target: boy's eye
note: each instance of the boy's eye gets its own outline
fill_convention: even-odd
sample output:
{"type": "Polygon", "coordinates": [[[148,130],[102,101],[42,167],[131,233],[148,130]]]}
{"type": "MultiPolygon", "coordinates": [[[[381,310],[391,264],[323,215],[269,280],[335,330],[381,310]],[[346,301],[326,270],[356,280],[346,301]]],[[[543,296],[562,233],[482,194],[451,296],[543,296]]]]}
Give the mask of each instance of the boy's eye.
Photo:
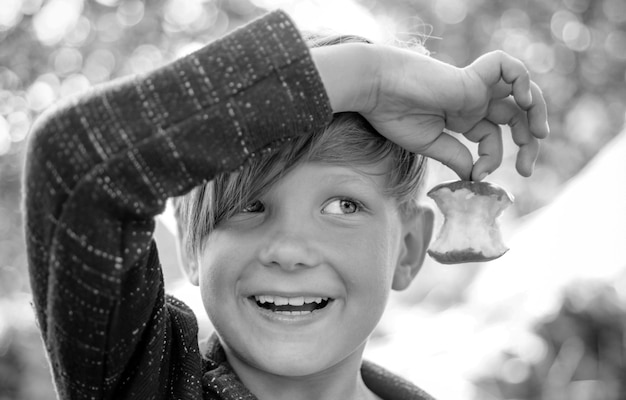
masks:
{"type": "Polygon", "coordinates": [[[352,200],[346,199],[335,199],[325,205],[321,212],[324,214],[334,214],[339,215],[352,214],[357,212],[361,210],[361,205],[357,202],[352,200]]]}
{"type": "Polygon", "coordinates": [[[256,200],[244,207],[242,210],[243,213],[256,213],[263,212],[264,210],[264,206],[262,202],[258,200],[256,200]]]}

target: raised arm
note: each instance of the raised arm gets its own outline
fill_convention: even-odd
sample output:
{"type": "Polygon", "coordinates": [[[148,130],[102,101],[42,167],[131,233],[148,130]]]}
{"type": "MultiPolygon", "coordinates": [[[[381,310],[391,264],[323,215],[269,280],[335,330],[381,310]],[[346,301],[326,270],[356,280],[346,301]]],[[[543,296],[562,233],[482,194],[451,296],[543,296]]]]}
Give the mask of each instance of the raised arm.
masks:
{"type": "Polygon", "coordinates": [[[197,354],[196,322],[182,305],[174,318],[164,299],[162,277],[153,238],[154,216],[161,212],[168,197],[180,195],[220,172],[235,169],[258,151],[293,135],[320,129],[331,118],[331,109],[310,54],[291,22],[282,12],[275,12],[212,44],[157,71],[99,87],[86,96],[47,113],[38,120],[30,136],[24,184],[27,251],[36,313],[61,398],[166,398],[173,387],[183,387],[191,394],[199,394],[200,359],[197,354]],[[175,376],[183,382],[170,381],[175,376]]]}

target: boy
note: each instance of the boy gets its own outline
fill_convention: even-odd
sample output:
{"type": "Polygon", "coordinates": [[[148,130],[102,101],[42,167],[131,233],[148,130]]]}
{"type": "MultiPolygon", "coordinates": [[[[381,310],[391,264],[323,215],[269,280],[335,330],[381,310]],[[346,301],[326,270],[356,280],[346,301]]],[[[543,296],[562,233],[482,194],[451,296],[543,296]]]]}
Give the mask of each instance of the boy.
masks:
{"type": "Polygon", "coordinates": [[[347,44],[308,50],[289,18],[277,11],[183,59],[147,75],[119,81],[99,89],[40,118],[31,136],[25,179],[25,211],[29,262],[35,307],[60,397],[83,399],[214,399],[429,398],[423,391],[360,359],[365,340],[379,317],[391,287],[406,288],[419,268],[430,236],[432,213],[410,200],[420,185],[422,155],[441,160],[466,179],[479,179],[501,163],[498,123],[510,123],[519,148],[518,171],[529,176],[538,150],[538,139],[547,136],[545,102],[520,62],[502,53],[490,53],[462,70],[407,51],[371,45],[347,44]],[[184,265],[190,279],[201,287],[204,303],[219,333],[202,352],[198,351],[196,318],[184,304],[164,294],[157,249],[152,239],[155,216],[161,212],[167,199],[192,192],[178,206],[184,265]],[[345,133],[326,128],[334,112],[359,111],[368,121],[352,114],[336,117],[330,127],[343,125],[342,119],[373,146],[363,152],[363,139],[354,147],[359,155],[347,161],[343,142],[332,160],[334,141],[316,138],[322,132],[341,137],[345,133]],[[460,131],[479,144],[480,159],[474,165],[468,150],[442,128],[460,131]],[[377,149],[390,147],[379,134],[400,145],[385,153],[377,149]],[[414,176],[411,186],[393,179],[414,176]],[[315,154],[316,144],[332,144],[315,154]],[[216,203],[227,199],[225,208],[216,203]]]}

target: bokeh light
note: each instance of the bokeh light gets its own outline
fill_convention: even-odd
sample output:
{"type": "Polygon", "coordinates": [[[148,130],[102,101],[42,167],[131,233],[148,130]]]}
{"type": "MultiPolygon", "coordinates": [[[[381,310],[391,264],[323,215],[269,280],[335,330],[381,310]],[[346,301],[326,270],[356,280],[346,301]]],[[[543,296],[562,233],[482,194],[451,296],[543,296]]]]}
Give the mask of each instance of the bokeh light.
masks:
{"type": "Polygon", "coordinates": [[[49,46],[55,45],[62,40],[69,31],[73,29],[80,16],[82,9],[82,0],[50,0],[43,5],[40,11],[36,13],[33,19],[33,26],[37,39],[42,43],[49,46]]]}
{"type": "Polygon", "coordinates": [[[85,91],[90,88],[91,84],[88,78],[84,74],[76,73],[78,74],[73,74],[64,79],[61,85],[61,97],[68,97],[85,91]]]}
{"type": "Polygon", "coordinates": [[[536,43],[529,44],[526,49],[522,58],[528,62],[529,68],[533,72],[539,74],[546,74],[553,70],[555,66],[556,59],[553,48],[548,44],[541,42],[534,42],[536,43]]]}
{"type": "Polygon", "coordinates": [[[21,0],[5,0],[2,5],[2,13],[0,13],[0,30],[7,30],[14,26],[18,24],[22,17],[21,8],[21,0]]]}
{"type": "Polygon", "coordinates": [[[0,155],[7,153],[11,146],[11,136],[9,131],[10,125],[8,121],[4,117],[0,116],[0,155]]]}
{"type": "Polygon", "coordinates": [[[184,29],[189,26],[193,25],[196,21],[200,20],[205,12],[203,5],[200,0],[191,0],[183,2],[172,0],[168,0],[165,5],[164,9],[165,15],[165,21],[174,27],[180,29],[184,29]]]}
{"type": "Polygon", "coordinates": [[[291,1],[254,0],[251,2],[259,7],[270,9],[281,8],[288,12],[300,29],[310,31],[319,31],[359,35],[378,42],[384,42],[392,39],[393,31],[383,31],[381,26],[372,12],[358,2],[350,0],[335,0],[326,2],[313,0],[291,1]]]}
{"type": "Polygon", "coordinates": [[[21,5],[21,10],[22,14],[27,15],[33,15],[37,13],[40,9],[42,6],[44,2],[44,0],[22,0],[21,5]]]}
{"type": "Polygon", "coordinates": [[[93,51],[87,55],[82,73],[94,84],[104,82],[110,78],[116,66],[116,56],[112,51],[104,48],[100,48],[93,51]]]}
{"type": "Polygon", "coordinates": [[[82,53],[78,49],[71,47],[61,47],[51,55],[55,59],[53,61],[55,73],[60,76],[66,76],[81,70],[82,69],[83,59],[82,53]]]}
{"type": "Polygon", "coordinates": [[[36,112],[40,112],[52,105],[57,98],[60,90],[60,83],[58,77],[53,74],[44,74],[37,78],[37,80],[27,89],[26,97],[29,107],[36,112]]]}
{"type": "Polygon", "coordinates": [[[163,62],[163,55],[160,49],[154,45],[150,44],[145,44],[137,47],[133,52],[127,63],[129,65],[128,69],[133,73],[143,73],[159,67],[163,62]]]}
{"type": "Polygon", "coordinates": [[[606,17],[609,21],[616,24],[620,24],[626,22],[626,2],[619,0],[604,0],[602,3],[603,10],[606,17]]]}
{"type": "Polygon", "coordinates": [[[461,23],[466,17],[468,12],[467,5],[468,1],[458,0],[437,0],[434,6],[434,10],[438,18],[443,22],[451,25],[461,23]]]}
{"type": "Polygon", "coordinates": [[[604,43],[606,51],[609,55],[617,59],[622,61],[626,61],[626,32],[622,31],[613,31],[608,34],[604,43]]]}
{"type": "Polygon", "coordinates": [[[28,113],[28,112],[22,110],[18,111],[15,111],[10,114],[8,114],[7,121],[10,127],[10,131],[11,141],[15,143],[23,141],[27,135],[32,121],[28,113]]]}
{"type": "Polygon", "coordinates": [[[86,41],[91,33],[92,29],[92,23],[89,19],[84,16],[80,16],[76,22],[73,28],[66,34],[64,39],[67,44],[75,47],[79,47],[83,45],[86,41]]]}
{"type": "Polygon", "coordinates": [[[104,43],[110,43],[118,41],[122,37],[124,28],[121,23],[116,13],[110,12],[99,17],[96,22],[95,27],[99,40],[104,43]]]}
{"type": "Polygon", "coordinates": [[[573,20],[565,23],[562,30],[561,35],[562,39],[569,48],[576,51],[584,51],[588,49],[591,44],[591,32],[585,25],[578,21],[573,20]]]}
{"type": "Polygon", "coordinates": [[[118,19],[119,23],[127,27],[131,27],[137,24],[142,20],[144,16],[145,6],[143,2],[136,0],[122,3],[117,9],[116,15],[118,19]]]}

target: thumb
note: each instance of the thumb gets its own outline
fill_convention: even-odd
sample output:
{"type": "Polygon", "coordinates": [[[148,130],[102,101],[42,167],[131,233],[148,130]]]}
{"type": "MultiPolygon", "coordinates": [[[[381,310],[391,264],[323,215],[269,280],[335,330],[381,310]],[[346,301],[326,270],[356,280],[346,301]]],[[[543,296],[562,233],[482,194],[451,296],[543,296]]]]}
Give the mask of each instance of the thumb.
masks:
{"type": "Polygon", "coordinates": [[[463,180],[470,180],[471,173],[473,166],[473,159],[469,149],[458,140],[449,134],[442,132],[422,151],[418,151],[423,155],[438,161],[450,168],[463,180]]]}

